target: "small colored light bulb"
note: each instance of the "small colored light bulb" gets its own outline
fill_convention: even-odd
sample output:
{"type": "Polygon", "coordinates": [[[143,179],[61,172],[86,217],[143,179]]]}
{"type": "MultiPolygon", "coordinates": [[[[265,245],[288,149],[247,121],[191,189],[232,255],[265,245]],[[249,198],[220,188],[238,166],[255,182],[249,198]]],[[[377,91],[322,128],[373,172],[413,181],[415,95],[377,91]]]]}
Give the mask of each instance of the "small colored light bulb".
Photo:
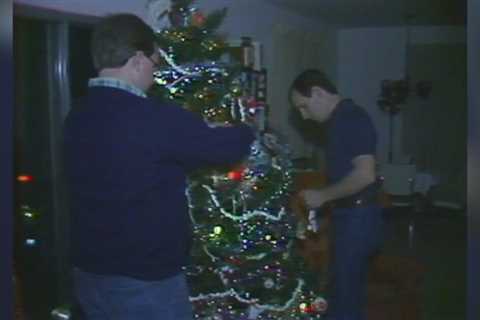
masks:
{"type": "Polygon", "coordinates": [[[18,176],[17,177],[17,181],[21,182],[22,183],[32,182],[33,181],[33,177],[30,175],[20,175],[18,176]]]}
{"type": "Polygon", "coordinates": [[[214,234],[216,235],[220,235],[223,231],[223,228],[220,226],[215,226],[213,232],[214,230],[214,234]]]}

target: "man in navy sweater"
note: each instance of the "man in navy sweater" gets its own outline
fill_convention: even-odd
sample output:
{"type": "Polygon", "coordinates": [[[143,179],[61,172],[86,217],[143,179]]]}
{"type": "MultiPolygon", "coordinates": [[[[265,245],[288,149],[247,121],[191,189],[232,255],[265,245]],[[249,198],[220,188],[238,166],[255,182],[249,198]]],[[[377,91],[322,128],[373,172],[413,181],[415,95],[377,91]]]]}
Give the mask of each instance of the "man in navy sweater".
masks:
{"type": "Polygon", "coordinates": [[[357,105],[350,99],[346,99],[339,95],[335,86],[321,70],[310,69],[299,74],[291,86],[290,96],[292,104],[301,114],[303,118],[326,124],[327,134],[326,154],[328,185],[321,189],[309,189],[301,191],[300,195],[304,198],[307,207],[314,209],[322,207],[326,203],[333,203],[334,252],[333,263],[330,269],[333,275],[333,289],[329,301],[329,319],[342,320],[366,320],[365,313],[368,263],[371,256],[379,247],[382,239],[383,225],[381,209],[377,202],[378,183],[376,183],[375,162],[377,135],[372,120],[366,111],[357,105]]]}
{"type": "Polygon", "coordinates": [[[185,193],[187,173],[196,168],[220,164],[235,164],[248,155],[254,136],[249,126],[211,128],[198,116],[176,105],[160,103],[147,97],[145,93],[153,83],[153,74],[160,58],[156,49],[154,31],[135,15],[119,14],[104,18],[95,28],[92,39],[92,56],[100,77],[90,80],[88,94],[72,109],[65,123],[65,157],[70,196],[72,220],[71,225],[72,243],[71,248],[75,297],[88,320],[104,319],[125,320],[139,319],[158,320],[192,320],[192,311],[183,267],[188,263],[191,235],[187,201],[185,193]]]}

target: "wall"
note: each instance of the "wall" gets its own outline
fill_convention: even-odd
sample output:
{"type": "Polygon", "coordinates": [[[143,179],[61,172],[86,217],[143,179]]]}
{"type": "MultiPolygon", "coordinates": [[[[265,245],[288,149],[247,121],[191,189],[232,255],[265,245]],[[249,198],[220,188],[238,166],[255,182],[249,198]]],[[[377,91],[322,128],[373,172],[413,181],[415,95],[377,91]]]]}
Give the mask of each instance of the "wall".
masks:
{"type": "MultiPolygon", "coordinates": [[[[275,24],[282,23],[287,23],[291,26],[309,30],[317,30],[323,26],[318,20],[308,18],[295,14],[266,2],[255,0],[198,0],[197,3],[198,8],[208,11],[225,7],[229,9],[228,15],[219,31],[226,33],[230,39],[238,39],[242,36],[250,36],[256,40],[262,42],[265,47],[265,59],[268,60],[271,55],[272,31],[275,24]]],[[[70,13],[98,16],[119,12],[128,12],[136,14],[146,19],[147,15],[145,7],[148,0],[114,0],[115,5],[108,1],[88,0],[74,0],[70,1],[60,0],[14,0],[14,3],[42,7],[70,13]]]]}
{"type": "MultiPolygon", "coordinates": [[[[388,159],[389,137],[389,124],[388,116],[379,109],[376,102],[380,92],[380,81],[386,79],[401,79],[405,76],[406,58],[406,48],[407,30],[403,27],[390,27],[386,28],[359,28],[338,30],[338,42],[337,81],[340,91],[345,95],[354,99],[368,110],[372,117],[379,133],[379,138],[378,158],[380,162],[384,162],[388,159]]],[[[410,44],[455,43],[464,43],[466,38],[465,27],[412,27],[410,34],[410,44]]],[[[401,151],[402,123],[401,114],[394,119],[394,141],[393,145],[394,155],[394,160],[400,161],[405,156],[401,151]]]]}
{"type": "MultiPolygon", "coordinates": [[[[338,34],[338,56],[337,83],[340,91],[344,96],[352,98],[359,104],[367,109],[373,119],[379,134],[379,148],[378,153],[379,161],[386,159],[388,148],[388,117],[378,109],[376,102],[380,91],[380,82],[384,79],[401,79],[404,75],[404,66],[405,49],[404,45],[406,34],[403,28],[361,28],[357,29],[340,30],[338,34]]],[[[401,122],[396,121],[396,127],[401,122]]]]}
{"type": "Polygon", "coordinates": [[[132,0],[124,1],[120,0],[114,1],[82,0],[74,0],[70,1],[60,0],[13,0],[14,4],[22,4],[65,12],[70,13],[86,15],[97,16],[119,12],[128,12],[143,16],[144,16],[144,9],[146,1],[138,1],[132,0]]]}
{"type": "MultiPolygon", "coordinates": [[[[264,62],[271,61],[273,39],[272,34],[275,25],[285,23],[292,27],[309,30],[318,30],[324,27],[318,20],[310,19],[288,11],[268,3],[256,0],[197,0],[197,7],[207,12],[225,7],[229,9],[228,14],[222,26],[220,27],[219,32],[226,34],[228,39],[240,39],[241,36],[249,36],[263,44],[264,48],[264,62]]],[[[34,6],[72,13],[96,16],[119,12],[128,12],[136,14],[145,19],[147,18],[146,6],[147,0],[116,0],[113,7],[111,2],[94,0],[79,0],[75,1],[53,0],[14,0],[14,3],[34,6]]]]}
{"type": "Polygon", "coordinates": [[[238,39],[242,36],[250,36],[257,41],[261,42],[264,47],[264,59],[266,66],[272,59],[272,55],[275,54],[272,50],[274,27],[279,24],[285,24],[293,28],[303,29],[308,31],[315,30],[320,30],[326,27],[322,23],[317,20],[310,19],[275,6],[269,3],[256,0],[233,0],[229,1],[221,0],[201,0],[197,3],[199,7],[208,11],[224,7],[228,8],[229,12],[225,21],[219,31],[227,34],[229,39],[238,39]]]}

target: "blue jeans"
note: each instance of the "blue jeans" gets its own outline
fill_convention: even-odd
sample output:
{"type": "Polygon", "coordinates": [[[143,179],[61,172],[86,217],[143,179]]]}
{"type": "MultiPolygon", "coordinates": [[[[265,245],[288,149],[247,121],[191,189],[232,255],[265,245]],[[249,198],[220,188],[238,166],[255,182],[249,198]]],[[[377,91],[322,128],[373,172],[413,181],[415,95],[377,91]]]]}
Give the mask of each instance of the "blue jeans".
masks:
{"type": "Polygon", "coordinates": [[[99,275],[85,272],[75,267],[73,271],[74,293],[86,319],[93,320],[187,320],[193,320],[191,303],[189,301],[189,293],[186,281],[185,275],[181,273],[173,277],[157,281],[144,281],[123,276],[99,275]]]}
{"type": "Polygon", "coordinates": [[[339,320],[366,320],[366,300],[368,267],[371,256],[378,251],[383,240],[383,225],[382,208],[375,206],[365,206],[367,207],[345,208],[334,209],[333,214],[334,234],[333,249],[333,262],[331,295],[329,299],[330,308],[329,315],[332,319],[339,320]]]}

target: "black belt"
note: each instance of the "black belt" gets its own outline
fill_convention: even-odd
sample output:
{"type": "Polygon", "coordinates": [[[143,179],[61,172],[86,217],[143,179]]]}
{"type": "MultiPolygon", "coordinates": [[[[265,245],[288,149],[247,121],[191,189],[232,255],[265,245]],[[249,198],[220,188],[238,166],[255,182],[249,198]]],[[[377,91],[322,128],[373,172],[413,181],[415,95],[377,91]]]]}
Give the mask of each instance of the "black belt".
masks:
{"type": "Polygon", "coordinates": [[[333,201],[331,204],[333,208],[351,208],[358,207],[367,206],[378,203],[378,200],[377,193],[367,195],[363,196],[357,196],[347,197],[333,201]]]}

